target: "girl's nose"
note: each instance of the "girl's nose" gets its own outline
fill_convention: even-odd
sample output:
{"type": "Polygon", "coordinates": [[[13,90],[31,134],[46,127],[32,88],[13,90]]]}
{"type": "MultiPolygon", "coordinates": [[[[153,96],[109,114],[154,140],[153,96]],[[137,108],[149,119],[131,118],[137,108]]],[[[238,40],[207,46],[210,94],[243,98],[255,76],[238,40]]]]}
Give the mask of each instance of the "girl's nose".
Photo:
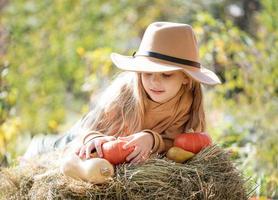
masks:
{"type": "Polygon", "coordinates": [[[160,84],[161,80],[161,79],[159,75],[160,74],[153,74],[151,79],[151,83],[154,84],[160,84]]]}

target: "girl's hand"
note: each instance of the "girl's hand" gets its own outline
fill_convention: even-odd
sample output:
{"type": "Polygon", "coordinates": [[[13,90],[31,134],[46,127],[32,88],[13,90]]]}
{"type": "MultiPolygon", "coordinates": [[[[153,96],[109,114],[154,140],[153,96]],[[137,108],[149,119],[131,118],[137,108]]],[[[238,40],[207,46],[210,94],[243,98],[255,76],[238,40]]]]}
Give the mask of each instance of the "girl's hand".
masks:
{"type": "Polygon", "coordinates": [[[103,143],[110,141],[116,140],[116,137],[112,136],[104,136],[102,137],[98,137],[93,139],[89,141],[85,144],[83,144],[74,152],[82,159],[89,159],[91,154],[92,150],[96,149],[97,153],[99,157],[103,157],[102,146],[103,143]]]}
{"type": "Polygon", "coordinates": [[[150,133],[145,132],[141,132],[125,137],[120,137],[118,138],[124,140],[129,141],[122,147],[125,149],[129,148],[130,147],[135,146],[135,147],[132,153],[130,153],[126,159],[128,161],[132,160],[131,161],[130,163],[139,163],[144,161],[149,158],[151,153],[151,148],[152,150],[154,140],[153,137],[150,133]]]}

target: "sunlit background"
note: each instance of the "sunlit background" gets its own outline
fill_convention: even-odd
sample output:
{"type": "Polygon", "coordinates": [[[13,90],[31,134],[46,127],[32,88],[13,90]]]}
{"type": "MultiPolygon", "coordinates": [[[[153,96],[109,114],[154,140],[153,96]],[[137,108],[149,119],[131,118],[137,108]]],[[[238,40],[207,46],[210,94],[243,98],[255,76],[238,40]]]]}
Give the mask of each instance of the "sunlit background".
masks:
{"type": "Polygon", "coordinates": [[[263,199],[269,198],[278,199],[278,97],[278,0],[270,0],[144,0],[59,0],[55,1],[45,0],[0,0],[0,140],[0,166],[11,166],[17,164],[17,157],[23,154],[32,136],[39,134],[61,134],[67,130],[83,115],[90,109],[90,102],[96,92],[105,86],[118,70],[112,65],[109,55],[113,52],[130,55],[138,48],[143,33],[148,24],[155,21],[171,21],[191,24],[197,35],[202,64],[216,72],[224,83],[215,87],[204,87],[208,129],[215,142],[231,151],[232,158],[239,169],[257,185],[255,194],[263,199]]]}

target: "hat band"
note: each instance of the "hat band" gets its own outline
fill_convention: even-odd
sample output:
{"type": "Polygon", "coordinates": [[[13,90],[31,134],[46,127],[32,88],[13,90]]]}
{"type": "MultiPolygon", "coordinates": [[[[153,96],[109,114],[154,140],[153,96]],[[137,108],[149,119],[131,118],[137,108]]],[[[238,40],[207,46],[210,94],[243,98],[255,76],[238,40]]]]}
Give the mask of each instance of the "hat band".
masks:
{"type": "Polygon", "coordinates": [[[188,65],[193,67],[200,68],[201,64],[198,62],[193,61],[170,56],[163,54],[158,53],[149,51],[139,51],[139,54],[138,52],[134,52],[132,56],[134,57],[137,56],[146,56],[168,61],[180,64],[188,65]]]}

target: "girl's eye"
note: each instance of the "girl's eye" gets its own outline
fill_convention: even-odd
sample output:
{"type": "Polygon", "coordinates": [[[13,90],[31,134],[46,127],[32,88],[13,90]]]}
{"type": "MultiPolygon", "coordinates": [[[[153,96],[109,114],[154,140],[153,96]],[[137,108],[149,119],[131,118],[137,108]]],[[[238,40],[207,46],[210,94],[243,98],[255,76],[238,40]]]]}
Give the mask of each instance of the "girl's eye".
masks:
{"type": "Polygon", "coordinates": [[[172,76],[172,74],[168,74],[164,73],[162,75],[163,77],[168,78],[172,76]]]}

